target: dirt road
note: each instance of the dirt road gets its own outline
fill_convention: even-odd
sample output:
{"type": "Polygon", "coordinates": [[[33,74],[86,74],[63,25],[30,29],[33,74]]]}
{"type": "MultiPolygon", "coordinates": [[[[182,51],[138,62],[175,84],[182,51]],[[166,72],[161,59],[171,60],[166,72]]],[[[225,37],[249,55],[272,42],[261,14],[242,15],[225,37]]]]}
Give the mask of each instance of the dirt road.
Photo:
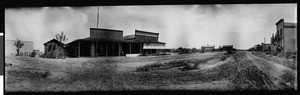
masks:
{"type": "MultiPolygon", "coordinates": [[[[246,52],[247,59],[248,58],[251,62],[250,62],[252,65],[257,67],[260,72],[261,70],[261,74],[266,75],[262,77],[263,79],[262,83],[265,84],[266,88],[270,90],[285,89],[293,88],[294,84],[293,80],[289,80],[285,78],[288,78],[283,76],[287,74],[295,76],[294,75],[294,73],[292,69],[278,63],[264,59],[254,55],[250,52],[246,52]]],[[[262,75],[258,75],[257,77],[261,76],[262,75]]]]}
{"type": "Polygon", "coordinates": [[[294,89],[295,79],[295,69],[291,69],[288,65],[283,65],[277,61],[263,59],[268,57],[266,54],[258,52],[239,51],[229,56],[224,55],[223,52],[201,53],[178,55],[130,58],[124,57],[83,58],[72,58],[61,60],[37,58],[15,57],[6,57],[6,62],[14,64],[11,66],[5,66],[5,90],[8,91],[80,91],[91,90],[95,91],[102,90],[137,90],[156,89],[161,90],[165,89],[170,90],[250,90],[279,90],[294,89]],[[171,64],[172,63],[174,67],[177,64],[183,64],[184,62],[191,63],[197,63],[199,64],[196,69],[182,71],[177,67],[140,72],[135,70],[140,67],[156,63],[171,64]],[[260,53],[260,57],[256,56],[257,53],[260,53]]]}

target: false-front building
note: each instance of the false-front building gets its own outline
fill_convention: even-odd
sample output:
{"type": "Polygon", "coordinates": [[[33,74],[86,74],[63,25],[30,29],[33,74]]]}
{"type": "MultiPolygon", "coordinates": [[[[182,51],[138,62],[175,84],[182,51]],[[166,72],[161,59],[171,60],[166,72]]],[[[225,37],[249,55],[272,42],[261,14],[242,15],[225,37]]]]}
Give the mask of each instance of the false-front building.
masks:
{"type": "Polygon", "coordinates": [[[152,50],[156,51],[150,53],[157,53],[158,49],[156,48],[160,47],[164,47],[165,43],[159,42],[158,41],[158,33],[145,32],[137,31],[137,29],[133,37],[129,37],[127,36],[123,38],[123,31],[119,30],[106,29],[94,28],[90,28],[90,37],[85,38],[81,39],[78,39],[67,44],[67,48],[68,56],[71,57],[87,57],[108,56],[123,56],[127,54],[137,54],[144,55],[147,50],[152,50]],[[154,46],[155,48],[147,49],[150,48],[146,46],[154,46]],[[158,46],[155,45],[158,44],[158,46]]]}
{"type": "Polygon", "coordinates": [[[284,19],[280,19],[276,24],[276,31],[277,29],[275,37],[278,40],[274,40],[272,43],[282,48],[283,49],[279,52],[285,53],[289,52],[293,52],[295,53],[297,49],[296,46],[297,48],[296,40],[297,42],[296,38],[297,26],[296,26],[297,24],[296,23],[286,22],[285,23],[284,19]]]}

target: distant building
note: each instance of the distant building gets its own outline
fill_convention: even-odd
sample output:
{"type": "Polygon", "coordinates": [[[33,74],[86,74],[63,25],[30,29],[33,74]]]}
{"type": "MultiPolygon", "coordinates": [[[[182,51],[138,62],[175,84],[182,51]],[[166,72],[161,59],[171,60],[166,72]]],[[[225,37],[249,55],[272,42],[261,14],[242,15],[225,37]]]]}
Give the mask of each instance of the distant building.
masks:
{"type": "Polygon", "coordinates": [[[201,51],[204,52],[210,52],[214,51],[215,46],[213,45],[204,45],[206,46],[201,46],[201,51]]]}
{"type": "Polygon", "coordinates": [[[276,46],[269,43],[262,43],[262,50],[261,51],[269,53],[275,53],[276,51],[276,46]]]}
{"type": "MultiPolygon", "coordinates": [[[[17,53],[16,49],[18,49],[13,45],[14,43],[14,42],[18,41],[16,40],[5,40],[5,55],[16,55],[17,53]]],[[[33,52],[33,41],[22,41],[21,39],[21,42],[25,44],[23,46],[20,50],[20,53],[26,54],[24,53],[29,53],[33,52]]]]}
{"type": "Polygon", "coordinates": [[[234,50],[233,45],[222,45],[220,49],[222,51],[227,51],[234,50]]]}
{"type": "Polygon", "coordinates": [[[279,52],[285,53],[288,52],[296,52],[296,32],[297,30],[296,23],[284,22],[284,19],[280,19],[276,24],[276,32],[275,39],[277,39],[272,42],[272,43],[278,46],[281,46],[279,47],[283,49],[279,52]]]}

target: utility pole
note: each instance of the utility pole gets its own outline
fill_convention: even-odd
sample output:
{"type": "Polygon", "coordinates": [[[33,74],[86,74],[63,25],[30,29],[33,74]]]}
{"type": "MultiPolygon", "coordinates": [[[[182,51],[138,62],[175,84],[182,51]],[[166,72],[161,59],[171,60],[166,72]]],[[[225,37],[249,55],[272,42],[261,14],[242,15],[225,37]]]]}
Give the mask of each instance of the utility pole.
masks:
{"type": "Polygon", "coordinates": [[[98,56],[97,50],[98,48],[98,38],[97,37],[98,31],[99,17],[99,7],[98,5],[97,14],[97,24],[96,35],[95,33],[96,37],[96,42],[95,55],[97,59],[98,56]]]}

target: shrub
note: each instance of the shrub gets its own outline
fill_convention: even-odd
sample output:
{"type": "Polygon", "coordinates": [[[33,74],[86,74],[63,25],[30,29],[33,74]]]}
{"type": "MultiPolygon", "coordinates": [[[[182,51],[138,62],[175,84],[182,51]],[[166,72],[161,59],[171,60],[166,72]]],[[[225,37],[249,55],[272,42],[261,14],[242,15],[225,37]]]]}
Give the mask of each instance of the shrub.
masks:
{"type": "Polygon", "coordinates": [[[220,60],[223,61],[227,59],[227,56],[221,56],[220,60]]]}
{"type": "Polygon", "coordinates": [[[51,58],[62,59],[66,57],[66,54],[64,50],[62,49],[57,49],[51,52],[45,53],[43,56],[43,58],[51,58]]]}

